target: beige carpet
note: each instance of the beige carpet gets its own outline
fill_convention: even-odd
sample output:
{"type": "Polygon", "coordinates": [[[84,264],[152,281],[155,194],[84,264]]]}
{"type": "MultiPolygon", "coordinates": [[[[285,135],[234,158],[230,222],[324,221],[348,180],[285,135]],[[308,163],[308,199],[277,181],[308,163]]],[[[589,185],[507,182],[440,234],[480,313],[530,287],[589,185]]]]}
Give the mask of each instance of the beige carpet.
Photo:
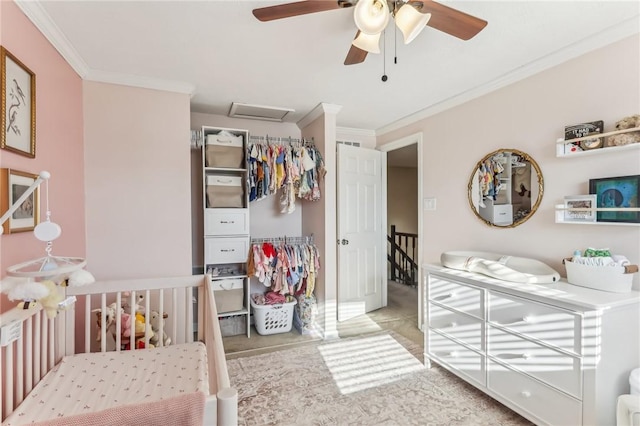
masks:
{"type": "Polygon", "coordinates": [[[422,349],[400,335],[390,332],[305,346],[265,354],[229,360],[228,367],[232,386],[237,388],[239,395],[239,424],[248,426],[263,425],[448,425],[526,425],[530,423],[469,385],[437,366],[427,370],[418,359],[422,349]]]}

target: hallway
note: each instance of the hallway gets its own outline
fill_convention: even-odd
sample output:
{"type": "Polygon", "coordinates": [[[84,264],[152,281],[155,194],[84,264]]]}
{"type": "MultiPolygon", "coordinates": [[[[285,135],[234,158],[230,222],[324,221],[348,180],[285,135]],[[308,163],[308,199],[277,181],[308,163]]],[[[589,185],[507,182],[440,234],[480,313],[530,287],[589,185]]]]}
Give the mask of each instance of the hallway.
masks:
{"type": "MultiPolygon", "coordinates": [[[[388,281],[388,305],[383,308],[338,324],[338,332],[341,338],[357,336],[387,330],[391,330],[411,340],[422,347],[423,343],[423,334],[418,328],[418,294],[417,287],[409,286],[392,281],[388,281]]],[[[254,326],[252,326],[250,339],[243,335],[223,337],[225,351],[228,359],[265,353],[296,346],[316,343],[323,341],[319,336],[309,335],[302,335],[293,327],[291,332],[262,336],[257,333],[254,326]]]]}

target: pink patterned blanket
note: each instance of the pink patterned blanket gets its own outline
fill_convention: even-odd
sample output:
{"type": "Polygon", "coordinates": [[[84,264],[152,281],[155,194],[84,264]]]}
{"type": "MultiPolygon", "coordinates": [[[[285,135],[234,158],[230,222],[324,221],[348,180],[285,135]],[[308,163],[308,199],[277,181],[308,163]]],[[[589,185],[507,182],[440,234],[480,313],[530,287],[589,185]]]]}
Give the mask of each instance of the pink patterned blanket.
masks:
{"type": "Polygon", "coordinates": [[[187,394],[158,401],[120,406],[111,408],[96,412],[57,418],[43,422],[34,423],[38,426],[115,426],[166,425],[199,426],[203,425],[205,398],[204,392],[193,392],[187,394]]]}

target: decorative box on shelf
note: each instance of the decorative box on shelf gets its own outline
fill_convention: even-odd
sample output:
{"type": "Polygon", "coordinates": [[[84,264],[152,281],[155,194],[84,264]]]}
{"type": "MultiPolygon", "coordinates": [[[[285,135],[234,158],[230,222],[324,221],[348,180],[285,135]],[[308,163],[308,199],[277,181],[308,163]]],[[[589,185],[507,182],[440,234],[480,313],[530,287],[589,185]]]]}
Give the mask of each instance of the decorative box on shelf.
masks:
{"type": "Polygon", "coordinates": [[[618,293],[625,293],[631,291],[633,277],[633,273],[638,272],[638,265],[616,266],[596,266],[580,264],[572,261],[572,258],[566,258],[562,260],[567,274],[567,281],[571,284],[603,291],[618,293]]]}

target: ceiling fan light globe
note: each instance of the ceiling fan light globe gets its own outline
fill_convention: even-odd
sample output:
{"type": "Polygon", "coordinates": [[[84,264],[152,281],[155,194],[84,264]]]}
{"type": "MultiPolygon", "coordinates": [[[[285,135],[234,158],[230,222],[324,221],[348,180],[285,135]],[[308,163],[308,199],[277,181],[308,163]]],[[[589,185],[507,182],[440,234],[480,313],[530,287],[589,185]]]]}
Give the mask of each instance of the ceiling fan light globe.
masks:
{"type": "Polygon", "coordinates": [[[380,54],[379,42],[380,38],[380,33],[373,35],[366,34],[361,31],[352,44],[356,47],[367,52],[371,53],[380,54]]]}
{"type": "Polygon", "coordinates": [[[389,21],[390,12],[386,1],[382,0],[359,0],[354,9],[354,20],[356,25],[361,32],[370,35],[380,34],[386,27],[389,21]]]}
{"type": "Polygon", "coordinates": [[[409,4],[404,4],[398,11],[395,16],[395,25],[402,31],[404,38],[404,43],[408,44],[416,38],[425,27],[431,17],[430,13],[423,14],[409,4]]]}

